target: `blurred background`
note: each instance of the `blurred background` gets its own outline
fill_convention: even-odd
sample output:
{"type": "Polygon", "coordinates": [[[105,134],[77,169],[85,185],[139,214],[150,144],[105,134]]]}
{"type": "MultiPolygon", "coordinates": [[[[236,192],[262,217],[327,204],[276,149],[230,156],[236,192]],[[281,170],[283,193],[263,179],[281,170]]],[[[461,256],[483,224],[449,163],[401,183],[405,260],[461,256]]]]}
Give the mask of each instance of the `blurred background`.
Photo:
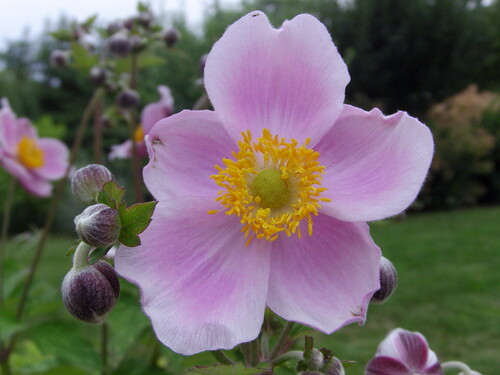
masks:
{"type": "MultiPolygon", "coordinates": [[[[500,366],[498,351],[500,304],[498,297],[499,274],[500,170],[500,1],[462,0],[250,0],[153,2],[149,5],[158,23],[178,31],[175,46],[166,47],[162,42],[152,43],[142,54],[138,90],[144,104],[158,100],[157,85],[169,85],[175,100],[175,112],[193,107],[202,93],[200,61],[227,26],[251,10],[262,9],[276,27],[299,13],[311,13],[325,24],[349,69],[351,80],[347,88],[346,102],[368,110],[378,106],[386,115],[402,109],[429,125],[434,135],[436,152],[425,186],[405,218],[374,223],[372,229],[375,240],[401,273],[399,291],[386,305],[372,307],[366,327],[349,327],[328,337],[318,335],[318,341],[332,349],[342,358],[360,361],[349,373],[359,374],[388,330],[398,326],[423,332],[438,355],[447,360],[464,360],[485,374],[496,374],[500,366]]],[[[113,7],[105,1],[72,11],[68,8],[49,15],[32,11],[28,15],[29,3],[0,0],[0,97],[8,97],[17,116],[30,118],[43,136],[57,137],[70,145],[83,109],[94,88],[87,77],[91,64],[80,59],[82,69],[51,65],[49,57],[52,51],[74,49],[69,41],[76,34],[89,53],[104,48],[100,34],[86,34],[82,25],[92,14],[96,14],[95,25],[104,29],[116,18],[124,19],[135,10],[136,3],[123,1],[113,7]],[[18,18],[16,31],[7,24],[8,11],[27,14],[18,18]],[[31,21],[34,13],[40,22],[31,21]]],[[[79,355],[56,353],[57,334],[69,328],[84,332],[80,324],[65,316],[57,299],[59,282],[71,263],[63,254],[74,232],[73,217],[83,209],[68,195],[60,209],[54,228],[56,238],[46,257],[45,274],[59,264],[65,265],[42,283],[36,295],[53,304],[40,313],[42,324],[25,340],[23,350],[36,360],[23,362],[21,354],[16,358],[22,373],[57,373],[56,368],[66,368],[66,374],[91,373],[99,367],[92,358],[77,364],[79,355]],[[57,322],[47,316],[47,311],[62,319],[57,322]],[[55,339],[42,338],[49,332],[55,339]]],[[[43,224],[49,201],[31,197],[19,189],[15,196],[11,235],[28,233],[43,224]]],[[[117,373],[128,350],[140,341],[147,348],[147,321],[122,307],[118,312],[116,327],[127,326],[127,319],[136,322],[131,339],[115,343],[117,373]]],[[[208,359],[202,356],[194,359],[177,359],[161,348],[157,367],[174,374],[182,368],[208,359]]],[[[111,121],[104,125],[104,150],[124,141],[128,134],[126,128],[111,121]]],[[[105,161],[123,185],[130,186],[129,161],[105,161]]],[[[93,137],[90,131],[76,160],[79,167],[93,161],[93,137]]],[[[29,246],[23,241],[19,254],[11,260],[13,269],[23,269],[17,264],[29,255],[29,246]]],[[[8,175],[0,170],[0,197],[6,193],[8,175]]],[[[134,291],[122,298],[139,313],[134,291]]],[[[73,345],[82,345],[92,338],[80,338],[73,345]]]]}

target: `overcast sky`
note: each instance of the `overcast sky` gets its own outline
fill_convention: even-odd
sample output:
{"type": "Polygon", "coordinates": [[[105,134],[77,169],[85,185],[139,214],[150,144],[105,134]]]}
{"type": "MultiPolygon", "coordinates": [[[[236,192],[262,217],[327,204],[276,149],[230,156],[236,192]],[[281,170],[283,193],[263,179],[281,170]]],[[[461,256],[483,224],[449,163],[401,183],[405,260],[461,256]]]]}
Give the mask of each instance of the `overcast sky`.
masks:
{"type": "MultiPolygon", "coordinates": [[[[94,14],[98,14],[99,21],[109,21],[125,17],[134,13],[136,8],[137,0],[0,0],[0,46],[4,46],[7,40],[18,40],[23,36],[26,30],[30,31],[29,35],[32,39],[39,34],[48,20],[54,23],[64,14],[72,19],[75,18],[81,21],[94,14]]],[[[152,0],[144,2],[150,3],[154,12],[159,13],[169,11],[182,11],[187,15],[189,23],[194,27],[200,23],[204,11],[207,5],[212,3],[212,0],[152,0]]],[[[222,0],[221,4],[236,4],[238,0],[222,0]]]]}

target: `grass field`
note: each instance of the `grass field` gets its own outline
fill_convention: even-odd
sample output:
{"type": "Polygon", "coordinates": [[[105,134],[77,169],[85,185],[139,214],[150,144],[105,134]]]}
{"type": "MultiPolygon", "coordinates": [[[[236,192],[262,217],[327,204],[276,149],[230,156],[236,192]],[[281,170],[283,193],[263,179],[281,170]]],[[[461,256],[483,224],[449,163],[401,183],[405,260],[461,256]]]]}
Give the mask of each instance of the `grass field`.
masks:
{"type": "MultiPolygon", "coordinates": [[[[373,237],[384,253],[395,265],[399,274],[399,285],[394,295],[385,304],[370,306],[366,326],[349,326],[329,336],[316,334],[316,345],[331,348],[340,358],[359,361],[347,371],[351,375],[362,375],[365,364],[373,355],[379,342],[383,339],[389,330],[398,327],[423,333],[441,361],[462,360],[484,375],[500,374],[500,207],[456,211],[409,215],[405,220],[377,222],[371,225],[373,237]]],[[[0,322],[5,328],[0,329],[0,339],[8,330],[25,329],[12,362],[19,373],[56,374],[83,374],[96,373],[100,367],[99,344],[100,328],[82,324],[71,319],[65,311],[60,300],[59,292],[61,280],[70,267],[70,259],[65,257],[65,252],[75,238],[68,237],[51,237],[36,278],[26,319],[27,325],[17,326],[9,323],[27,266],[31,260],[33,244],[20,241],[11,241],[8,247],[6,291],[6,307],[0,316],[0,322]]],[[[145,361],[135,340],[141,341],[143,347],[154,346],[151,336],[142,334],[149,322],[141,315],[136,298],[136,291],[127,285],[121,299],[109,319],[111,366],[117,366],[123,358],[136,355],[137,360],[130,359],[125,366],[129,369],[145,361]]],[[[172,356],[164,349],[157,349],[170,363],[172,368],[180,368],[207,359],[206,355],[183,359],[172,356]]],[[[142,373],[138,369],[122,373],[133,374],[142,373]]]]}

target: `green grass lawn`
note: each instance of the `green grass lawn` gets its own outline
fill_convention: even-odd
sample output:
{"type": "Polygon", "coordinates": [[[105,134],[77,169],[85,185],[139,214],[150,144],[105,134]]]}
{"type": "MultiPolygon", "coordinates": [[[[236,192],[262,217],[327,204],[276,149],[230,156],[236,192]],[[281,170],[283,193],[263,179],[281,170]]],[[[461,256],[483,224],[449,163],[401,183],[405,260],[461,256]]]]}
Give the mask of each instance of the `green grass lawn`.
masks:
{"type": "MultiPolygon", "coordinates": [[[[349,375],[362,375],[365,364],[374,354],[378,344],[391,329],[398,327],[420,332],[426,336],[432,348],[442,361],[462,360],[484,375],[498,375],[500,367],[500,206],[459,211],[409,215],[405,220],[377,222],[371,225],[373,237],[385,256],[393,262],[399,272],[399,285],[394,295],[384,304],[370,306],[365,326],[351,325],[329,336],[316,334],[316,345],[330,348],[342,359],[354,360],[359,362],[348,370],[349,375]]],[[[75,238],[54,235],[49,242],[36,278],[24,325],[19,326],[9,323],[33,250],[33,244],[12,240],[8,247],[6,291],[7,301],[0,315],[0,339],[9,330],[24,329],[12,362],[19,373],[56,374],[84,374],[97,373],[100,366],[99,341],[101,328],[80,323],[68,316],[60,300],[60,283],[72,263],[64,254],[75,238]]],[[[149,371],[141,372],[148,360],[159,360],[169,364],[173,375],[183,367],[207,359],[206,355],[183,359],[172,355],[165,349],[158,346],[147,328],[149,323],[139,310],[135,288],[126,284],[121,299],[109,319],[111,365],[117,366],[123,358],[127,358],[124,374],[153,374],[149,371]],[[155,346],[157,351],[140,351],[155,346]]]]}

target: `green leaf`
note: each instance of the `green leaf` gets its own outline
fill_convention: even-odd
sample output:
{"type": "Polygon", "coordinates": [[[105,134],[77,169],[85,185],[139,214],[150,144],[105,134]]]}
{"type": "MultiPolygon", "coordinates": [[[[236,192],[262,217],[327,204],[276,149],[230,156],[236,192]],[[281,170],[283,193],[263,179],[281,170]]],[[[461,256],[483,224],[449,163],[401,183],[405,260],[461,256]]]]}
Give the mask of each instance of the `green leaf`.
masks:
{"type": "Polygon", "coordinates": [[[188,373],[207,375],[264,375],[266,370],[265,368],[245,368],[243,364],[237,364],[235,365],[224,365],[202,366],[195,366],[194,368],[188,369],[188,373]]]}
{"type": "Polygon", "coordinates": [[[112,247],[113,246],[109,246],[107,247],[97,248],[92,251],[89,257],[90,264],[94,264],[95,263],[104,257],[112,247]]]}
{"type": "Polygon", "coordinates": [[[60,41],[69,41],[72,39],[73,35],[71,31],[66,29],[61,29],[63,30],[58,30],[50,33],[51,36],[56,39],[60,41]]]}
{"type": "Polygon", "coordinates": [[[0,341],[4,342],[8,340],[12,335],[22,331],[27,327],[27,323],[21,323],[17,322],[13,314],[8,314],[6,310],[2,310],[0,313],[0,326],[2,327],[0,331],[0,341]]]}
{"type": "Polygon", "coordinates": [[[105,183],[102,189],[98,194],[97,198],[97,202],[100,203],[105,204],[114,209],[117,209],[119,205],[122,201],[125,193],[125,188],[119,186],[116,182],[112,180],[105,183]]]}
{"type": "Polygon", "coordinates": [[[157,204],[156,200],[151,202],[139,203],[126,208],[122,205],[119,206],[118,210],[120,214],[121,224],[122,224],[119,239],[120,242],[127,246],[134,247],[140,245],[140,239],[138,235],[144,231],[147,228],[151,221],[151,217],[157,204]]]}
{"type": "Polygon", "coordinates": [[[76,42],[71,43],[71,50],[75,68],[82,71],[87,74],[91,67],[98,63],[99,56],[93,55],[83,46],[76,42]]]}
{"type": "Polygon", "coordinates": [[[149,8],[146,4],[142,2],[138,2],[137,8],[138,12],[145,12],[149,10],[149,8]]]}
{"type": "Polygon", "coordinates": [[[95,14],[89,17],[83,22],[81,26],[86,30],[89,30],[93,25],[97,17],[97,14],[95,14]]]}

